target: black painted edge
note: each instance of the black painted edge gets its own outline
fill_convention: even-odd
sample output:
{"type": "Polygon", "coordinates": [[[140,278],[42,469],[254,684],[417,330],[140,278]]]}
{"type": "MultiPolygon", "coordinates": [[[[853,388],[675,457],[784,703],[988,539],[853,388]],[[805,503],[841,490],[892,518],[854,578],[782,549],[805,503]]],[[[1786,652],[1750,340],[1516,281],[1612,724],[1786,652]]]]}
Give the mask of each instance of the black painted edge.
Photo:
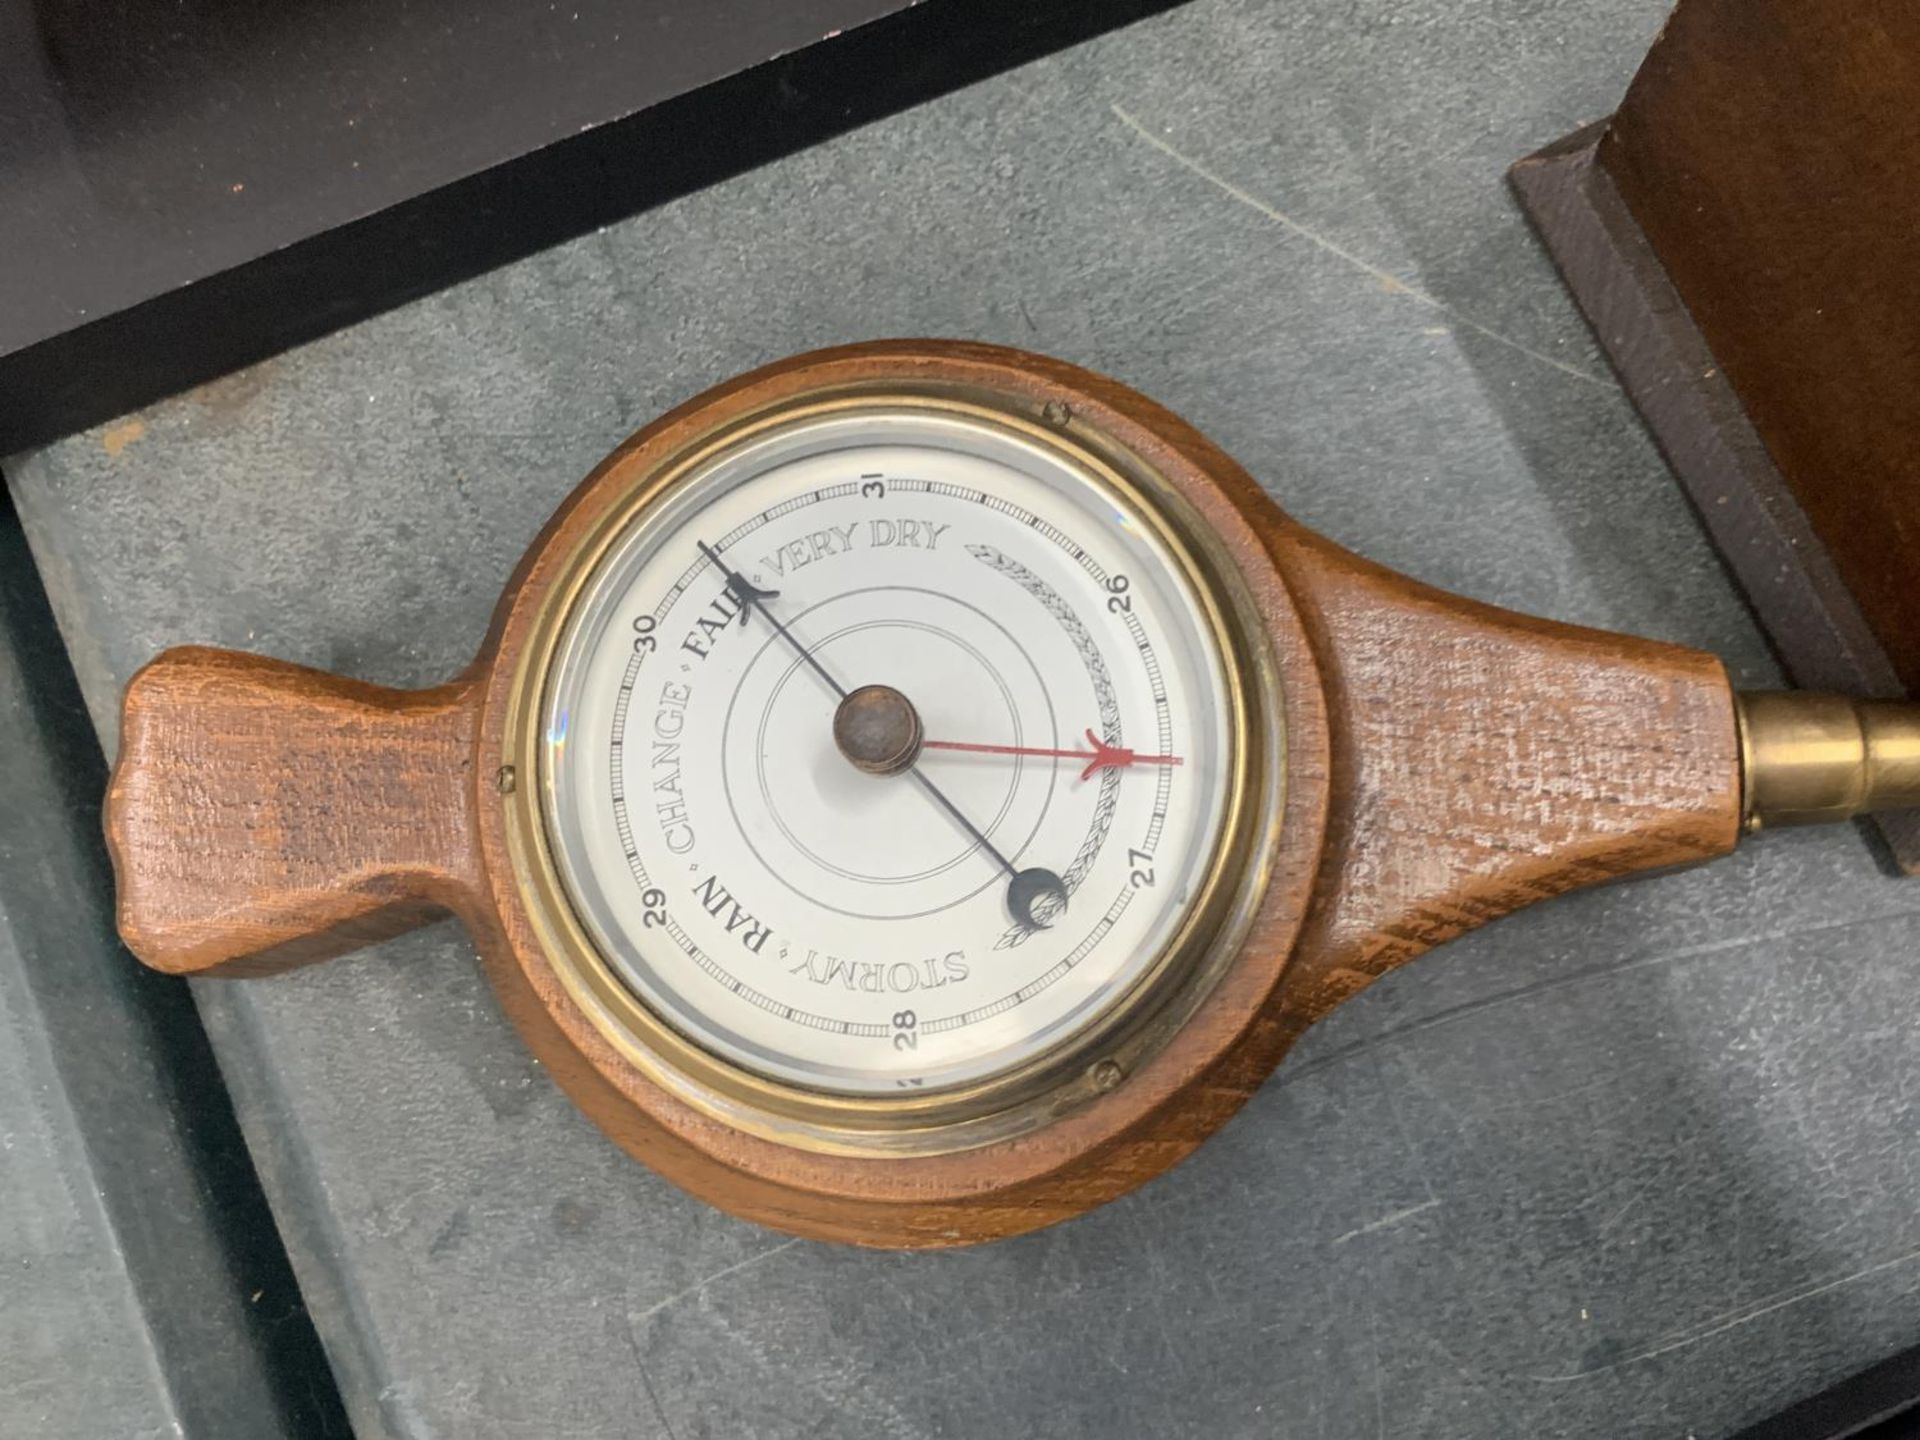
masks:
{"type": "Polygon", "coordinates": [[[1174,8],[1180,0],[925,0],[919,4],[614,121],[0,358],[0,456],[43,445],[434,291],[1123,25],[1174,8]]]}
{"type": "Polygon", "coordinates": [[[1730,1440],[1910,1440],[1920,1433],[1920,1347],[1898,1354],[1734,1436],[1730,1440]]]}

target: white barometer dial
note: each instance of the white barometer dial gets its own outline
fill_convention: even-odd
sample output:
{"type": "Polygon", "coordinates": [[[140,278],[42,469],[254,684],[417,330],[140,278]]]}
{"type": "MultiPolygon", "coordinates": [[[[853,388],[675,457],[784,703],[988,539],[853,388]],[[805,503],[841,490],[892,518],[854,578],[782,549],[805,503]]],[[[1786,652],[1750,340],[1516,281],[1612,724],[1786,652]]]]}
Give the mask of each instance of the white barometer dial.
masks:
{"type": "Polygon", "coordinates": [[[554,861],[580,922],[611,971],[660,1020],[711,1056],[770,1081],[830,1094],[873,1098],[973,1084],[1033,1063],[1119,1006],[1169,949],[1215,860],[1228,807],[1233,735],[1220,634],[1200,581],[1145,502],[1039,436],[968,413],[878,405],[797,419],[716,454],[668,486],[607,549],[567,620],[543,704],[542,807],[554,861]]]}

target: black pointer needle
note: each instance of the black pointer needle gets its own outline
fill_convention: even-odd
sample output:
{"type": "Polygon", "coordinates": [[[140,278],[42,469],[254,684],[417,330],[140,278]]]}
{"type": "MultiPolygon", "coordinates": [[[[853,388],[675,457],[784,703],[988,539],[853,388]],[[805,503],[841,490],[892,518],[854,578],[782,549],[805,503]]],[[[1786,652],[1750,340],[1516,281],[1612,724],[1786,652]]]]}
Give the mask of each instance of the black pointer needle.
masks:
{"type": "MultiPolygon", "coordinates": [[[[917,766],[910,771],[914,779],[989,856],[1012,877],[1008,898],[1009,910],[1027,928],[1047,928],[1032,917],[1031,902],[1046,895],[1054,895],[1061,904],[1067,899],[1064,885],[1053,872],[1042,869],[1019,871],[917,766]]],[[[770,611],[765,602],[780,592],[759,589],[730,567],[704,539],[695,541],[700,550],[726,578],[726,588],[741,608],[743,623],[747,610],[757,610],[786,642],[843,701],[849,693],[802,642],[770,611]]]]}
{"type": "Polygon", "coordinates": [[[916,768],[912,768],[909,772],[922,786],[973,839],[1012,877],[1019,873],[1001,853],[958,809],[938,787],[916,768]]]}
{"type": "Polygon", "coordinates": [[[725,563],[719,554],[703,540],[697,540],[698,547],[726,578],[726,588],[741,608],[743,625],[748,610],[757,609],[779,634],[841,699],[846,699],[848,692],[821,664],[808,648],[792,635],[781,622],[765,605],[766,600],[777,597],[780,592],[759,589],[725,563]]]}

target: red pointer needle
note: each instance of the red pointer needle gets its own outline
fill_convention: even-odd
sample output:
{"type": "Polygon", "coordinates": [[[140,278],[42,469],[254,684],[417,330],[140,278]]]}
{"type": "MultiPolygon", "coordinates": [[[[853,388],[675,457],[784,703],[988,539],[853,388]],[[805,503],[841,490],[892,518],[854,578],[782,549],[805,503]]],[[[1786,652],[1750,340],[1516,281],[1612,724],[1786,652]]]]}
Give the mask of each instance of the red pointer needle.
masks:
{"type": "Polygon", "coordinates": [[[1141,755],[1130,749],[1106,744],[1089,728],[1084,735],[1092,750],[1042,748],[931,740],[923,741],[922,749],[1005,755],[1016,755],[1087,760],[1079,778],[1084,781],[1103,769],[1123,769],[1135,764],[1178,765],[1183,763],[1182,757],[1171,755],[1141,755]]]}

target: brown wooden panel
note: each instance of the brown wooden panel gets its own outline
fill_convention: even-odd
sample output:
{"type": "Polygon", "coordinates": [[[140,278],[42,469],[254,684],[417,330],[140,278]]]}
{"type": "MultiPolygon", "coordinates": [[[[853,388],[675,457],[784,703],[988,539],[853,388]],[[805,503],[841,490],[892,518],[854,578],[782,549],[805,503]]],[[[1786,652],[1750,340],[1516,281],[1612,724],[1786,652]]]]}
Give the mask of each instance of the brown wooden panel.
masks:
{"type": "Polygon", "coordinates": [[[1920,7],[1909,0],[1681,0],[1600,144],[1600,160],[1661,260],[1787,482],[1909,690],[1920,688],[1920,586],[1914,583],[1920,533],[1920,275],[1913,261],[1920,212],[1920,7]]]}

